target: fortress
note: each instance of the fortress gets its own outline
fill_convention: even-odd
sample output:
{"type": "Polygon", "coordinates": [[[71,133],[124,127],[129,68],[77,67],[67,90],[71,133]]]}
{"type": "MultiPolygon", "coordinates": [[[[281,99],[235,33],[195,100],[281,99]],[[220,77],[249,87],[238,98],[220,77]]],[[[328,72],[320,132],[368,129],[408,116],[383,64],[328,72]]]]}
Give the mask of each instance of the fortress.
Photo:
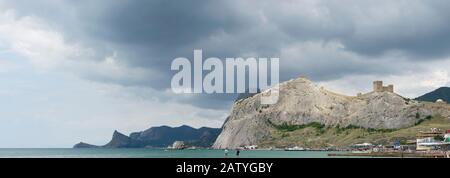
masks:
{"type": "Polygon", "coordinates": [[[374,81],[373,84],[373,91],[376,92],[389,92],[394,93],[394,87],[393,85],[383,86],[383,81],[374,81]]]}

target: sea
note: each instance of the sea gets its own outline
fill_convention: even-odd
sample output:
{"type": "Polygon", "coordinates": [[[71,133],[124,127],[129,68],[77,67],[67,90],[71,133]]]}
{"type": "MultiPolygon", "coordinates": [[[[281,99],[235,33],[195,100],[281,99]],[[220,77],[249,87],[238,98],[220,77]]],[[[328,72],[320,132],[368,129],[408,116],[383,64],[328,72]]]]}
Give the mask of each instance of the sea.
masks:
{"type": "MultiPolygon", "coordinates": [[[[178,150],[156,149],[116,149],[94,148],[77,149],[67,148],[18,148],[20,149],[12,148],[2,148],[0,151],[0,158],[225,158],[224,150],[201,149],[191,150],[178,150]]],[[[273,150],[241,150],[239,158],[332,158],[327,155],[333,153],[344,153],[342,152],[318,151],[295,151],[273,150]]],[[[236,158],[235,150],[229,150],[227,158],[236,158]]]]}

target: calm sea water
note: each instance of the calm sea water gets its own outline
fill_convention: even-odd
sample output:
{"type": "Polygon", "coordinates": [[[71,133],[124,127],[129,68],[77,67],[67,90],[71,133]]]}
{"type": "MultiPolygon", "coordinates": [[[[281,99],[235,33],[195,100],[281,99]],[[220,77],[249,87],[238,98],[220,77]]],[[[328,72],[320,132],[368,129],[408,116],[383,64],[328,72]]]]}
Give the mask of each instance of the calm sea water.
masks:
{"type": "MultiPolygon", "coordinates": [[[[174,150],[152,149],[70,149],[58,148],[46,149],[41,148],[37,149],[0,149],[0,158],[78,158],[224,158],[224,150],[174,150]]],[[[327,158],[329,153],[337,153],[335,152],[303,151],[279,151],[257,150],[242,150],[240,156],[242,158],[327,158]]],[[[231,149],[228,157],[235,157],[235,152],[231,149]]]]}

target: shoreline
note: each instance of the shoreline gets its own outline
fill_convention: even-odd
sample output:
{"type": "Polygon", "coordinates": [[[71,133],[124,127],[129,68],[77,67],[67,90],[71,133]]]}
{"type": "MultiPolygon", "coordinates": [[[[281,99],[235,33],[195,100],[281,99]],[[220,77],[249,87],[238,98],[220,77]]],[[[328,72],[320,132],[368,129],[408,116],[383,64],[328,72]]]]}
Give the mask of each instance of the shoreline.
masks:
{"type": "Polygon", "coordinates": [[[442,151],[430,152],[424,152],[416,151],[410,152],[396,151],[394,152],[377,152],[357,153],[332,153],[328,154],[328,156],[333,157],[378,157],[383,158],[381,157],[401,158],[450,158],[450,156],[449,152],[442,151]]]}

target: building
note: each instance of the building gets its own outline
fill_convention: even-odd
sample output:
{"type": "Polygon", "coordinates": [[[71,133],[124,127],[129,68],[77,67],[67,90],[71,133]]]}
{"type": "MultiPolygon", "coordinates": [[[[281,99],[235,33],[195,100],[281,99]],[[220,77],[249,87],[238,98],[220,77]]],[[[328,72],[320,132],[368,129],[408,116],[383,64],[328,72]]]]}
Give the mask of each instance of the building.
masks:
{"type": "Polygon", "coordinates": [[[383,81],[374,81],[373,84],[373,91],[376,92],[389,92],[394,93],[394,87],[393,85],[383,86],[383,81]]]}
{"type": "Polygon", "coordinates": [[[442,142],[435,139],[437,137],[443,136],[446,133],[441,130],[436,128],[433,128],[428,131],[423,131],[419,132],[416,136],[417,140],[417,145],[416,150],[419,151],[424,151],[436,149],[442,145],[442,142]]]}
{"type": "Polygon", "coordinates": [[[360,144],[355,144],[351,145],[351,148],[355,150],[359,150],[362,151],[367,150],[371,150],[376,146],[371,143],[362,143],[360,144]]]}
{"type": "Polygon", "coordinates": [[[445,103],[447,102],[442,99],[438,99],[437,98],[436,103],[441,104],[447,104],[445,103]]]}

